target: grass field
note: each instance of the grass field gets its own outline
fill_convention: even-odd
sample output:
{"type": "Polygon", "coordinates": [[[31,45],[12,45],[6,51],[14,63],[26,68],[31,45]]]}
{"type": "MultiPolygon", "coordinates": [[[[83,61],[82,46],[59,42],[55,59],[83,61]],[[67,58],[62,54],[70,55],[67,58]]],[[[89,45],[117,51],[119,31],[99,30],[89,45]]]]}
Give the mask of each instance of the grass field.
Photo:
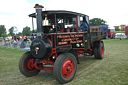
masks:
{"type": "MultiPolygon", "coordinates": [[[[65,85],[128,85],[128,45],[128,40],[125,40],[113,39],[111,40],[104,40],[105,48],[105,52],[104,59],[100,60],[98,60],[94,59],[94,56],[88,56],[86,57],[80,56],[79,61],[80,59],[80,64],[78,64],[77,69],[78,67],[77,72],[75,78],[70,82],[65,85]]],[[[19,72],[18,65],[20,57],[24,52],[14,49],[8,48],[4,48],[0,47],[0,85],[54,85],[59,84],[55,79],[52,73],[52,72],[41,71],[37,76],[30,77],[26,77],[24,76],[19,72]]]]}

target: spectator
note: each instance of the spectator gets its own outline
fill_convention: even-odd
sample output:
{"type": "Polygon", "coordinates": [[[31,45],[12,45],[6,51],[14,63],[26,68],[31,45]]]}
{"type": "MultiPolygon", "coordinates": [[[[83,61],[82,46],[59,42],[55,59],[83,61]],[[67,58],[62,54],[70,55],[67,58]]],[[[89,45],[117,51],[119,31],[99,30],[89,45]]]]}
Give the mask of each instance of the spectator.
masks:
{"type": "Polygon", "coordinates": [[[18,34],[17,33],[16,38],[19,42],[20,38],[18,34]]]}
{"type": "Polygon", "coordinates": [[[14,40],[17,41],[16,34],[14,34],[14,40]]]}
{"type": "Polygon", "coordinates": [[[34,35],[32,33],[31,40],[32,42],[34,39],[34,35]]]}
{"type": "Polygon", "coordinates": [[[13,48],[16,48],[17,46],[17,42],[15,38],[13,41],[13,48]]]}
{"type": "Polygon", "coordinates": [[[25,37],[23,41],[24,42],[24,46],[26,49],[27,45],[27,37],[25,37]]]}

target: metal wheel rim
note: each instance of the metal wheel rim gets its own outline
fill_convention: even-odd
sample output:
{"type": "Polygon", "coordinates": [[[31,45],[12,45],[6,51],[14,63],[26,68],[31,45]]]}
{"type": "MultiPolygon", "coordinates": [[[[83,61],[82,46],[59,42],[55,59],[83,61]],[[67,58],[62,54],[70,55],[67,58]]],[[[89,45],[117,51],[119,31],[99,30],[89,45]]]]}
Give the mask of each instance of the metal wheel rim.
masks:
{"type": "Polygon", "coordinates": [[[36,61],[32,58],[31,58],[27,60],[26,64],[26,68],[29,72],[33,72],[37,69],[34,68],[34,61],[36,61]]]}
{"type": "Polygon", "coordinates": [[[73,75],[75,67],[74,62],[72,59],[67,59],[63,62],[62,69],[62,76],[65,78],[69,78],[73,75]]]}
{"type": "Polygon", "coordinates": [[[101,50],[101,54],[103,57],[104,53],[104,49],[102,45],[101,50]]]}

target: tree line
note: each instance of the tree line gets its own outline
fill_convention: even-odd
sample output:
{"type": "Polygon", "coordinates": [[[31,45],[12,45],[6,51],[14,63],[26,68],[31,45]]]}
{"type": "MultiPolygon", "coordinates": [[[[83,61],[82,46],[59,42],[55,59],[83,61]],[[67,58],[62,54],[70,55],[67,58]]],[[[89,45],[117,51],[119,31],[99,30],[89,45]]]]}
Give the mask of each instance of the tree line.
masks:
{"type": "MultiPolygon", "coordinates": [[[[0,37],[2,37],[13,36],[14,34],[18,34],[20,36],[28,36],[32,35],[33,29],[31,32],[30,27],[27,26],[23,28],[22,32],[15,33],[15,28],[17,27],[13,26],[8,30],[9,32],[7,35],[7,29],[6,31],[5,25],[0,25],[0,37]]],[[[33,31],[36,32],[36,30],[33,31]]]]}
{"type": "MultiPolygon", "coordinates": [[[[14,30],[15,31],[14,29],[17,27],[13,26],[8,30],[9,32],[9,33],[8,35],[6,29],[4,25],[0,25],[0,37],[2,37],[11,36],[15,34],[14,30]]],[[[106,24],[107,22],[106,21],[100,18],[92,18],[94,19],[90,19],[89,22],[90,26],[95,26],[104,25],[108,25],[106,24]]],[[[23,28],[22,32],[19,32],[18,35],[23,36],[29,36],[33,33],[33,29],[31,32],[30,27],[27,26],[23,28]]],[[[37,32],[35,29],[34,32],[37,32]]]]}

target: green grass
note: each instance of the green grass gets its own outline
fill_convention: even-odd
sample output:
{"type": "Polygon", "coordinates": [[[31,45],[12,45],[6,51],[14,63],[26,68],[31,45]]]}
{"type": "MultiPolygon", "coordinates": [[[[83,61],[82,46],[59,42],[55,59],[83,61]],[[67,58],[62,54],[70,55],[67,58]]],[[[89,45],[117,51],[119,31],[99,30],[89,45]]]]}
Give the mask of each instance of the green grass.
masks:
{"type": "MultiPolygon", "coordinates": [[[[81,56],[79,57],[80,63],[77,67],[77,72],[75,78],[70,82],[66,84],[69,85],[128,85],[128,40],[125,40],[113,39],[111,40],[104,40],[105,48],[105,52],[104,59],[100,60],[98,60],[94,59],[94,56],[87,56],[85,57],[81,56]]],[[[30,77],[26,77],[22,75],[19,71],[18,66],[19,60],[21,56],[24,52],[14,49],[8,48],[4,48],[0,47],[0,85],[54,85],[59,84],[55,79],[52,73],[52,72],[41,71],[37,76],[30,77]]]]}

